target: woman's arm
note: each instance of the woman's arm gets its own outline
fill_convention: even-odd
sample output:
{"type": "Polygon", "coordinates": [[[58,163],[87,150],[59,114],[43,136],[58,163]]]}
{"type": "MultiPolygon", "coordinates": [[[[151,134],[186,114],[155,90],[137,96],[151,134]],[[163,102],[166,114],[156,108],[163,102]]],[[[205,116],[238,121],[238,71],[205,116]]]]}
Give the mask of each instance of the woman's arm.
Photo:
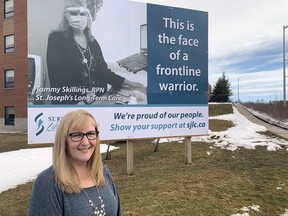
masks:
{"type": "Polygon", "coordinates": [[[117,214],[115,215],[120,216],[122,216],[121,204],[119,195],[115,184],[111,174],[108,168],[104,163],[103,165],[104,171],[104,175],[106,175],[106,181],[108,180],[109,182],[106,182],[106,184],[109,183],[107,184],[111,185],[113,192],[117,201],[117,214]]]}
{"type": "Polygon", "coordinates": [[[52,174],[51,167],[40,174],[36,179],[33,185],[28,212],[27,216],[40,216],[63,215],[63,207],[62,194],[57,185],[55,181],[54,175],[52,174]]]}
{"type": "Polygon", "coordinates": [[[47,57],[47,66],[50,83],[51,88],[52,87],[59,87],[63,86],[63,83],[61,83],[62,77],[65,75],[63,69],[63,54],[62,54],[64,51],[62,47],[63,47],[63,41],[59,38],[61,38],[59,32],[55,32],[50,34],[48,39],[47,54],[46,59],[47,57]]]}
{"type": "Polygon", "coordinates": [[[146,87],[142,84],[141,83],[132,81],[125,79],[123,83],[123,87],[126,86],[130,87],[131,89],[140,91],[141,92],[146,94],[146,87]]]}

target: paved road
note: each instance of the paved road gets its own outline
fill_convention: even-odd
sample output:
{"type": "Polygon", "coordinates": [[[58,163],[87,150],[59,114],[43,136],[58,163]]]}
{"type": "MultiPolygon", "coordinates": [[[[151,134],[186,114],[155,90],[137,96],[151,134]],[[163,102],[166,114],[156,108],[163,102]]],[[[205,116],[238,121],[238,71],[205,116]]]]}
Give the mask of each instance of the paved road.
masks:
{"type": "Polygon", "coordinates": [[[235,108],[237,109],[239,113],[240,113],[244,116],[250,121],[256,124],[264,126],[268,129],[267,130],[287,140],[288,140],[288,130],[286,129],[280,128],[276,126],[269,124],[264,121],[261,120],[250,113],[244,106],[239,103],[234,103],[235,108]]]}

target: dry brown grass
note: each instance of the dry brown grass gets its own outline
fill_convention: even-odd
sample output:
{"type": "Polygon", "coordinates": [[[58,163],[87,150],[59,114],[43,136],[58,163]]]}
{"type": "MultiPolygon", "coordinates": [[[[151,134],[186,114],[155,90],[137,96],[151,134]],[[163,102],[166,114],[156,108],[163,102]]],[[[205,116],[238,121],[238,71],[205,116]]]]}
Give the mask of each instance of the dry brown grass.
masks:
{"type": "Polygon", "coordinates": [[[34,148],[45,147],[49,147],[53,145],[51,144],[44,144],[28,145],[27,142],[27,134],[21,133],[0,133],[0,141],[1,139],[0,148],[0,153],[5,152],[17,150],[21,149],[34,148]]]}
{"type": "Polygon", "coordinates": [[[265,103],[260,102],[252,103],[253,102],[248,103],[244,103],[243,105],[254,110],[272,117],[277,120],[283,121],[284,120],[288,120],[288,107],[284,107],[284,105],[282,101],[277,101],[273,102],[265,103]]]}

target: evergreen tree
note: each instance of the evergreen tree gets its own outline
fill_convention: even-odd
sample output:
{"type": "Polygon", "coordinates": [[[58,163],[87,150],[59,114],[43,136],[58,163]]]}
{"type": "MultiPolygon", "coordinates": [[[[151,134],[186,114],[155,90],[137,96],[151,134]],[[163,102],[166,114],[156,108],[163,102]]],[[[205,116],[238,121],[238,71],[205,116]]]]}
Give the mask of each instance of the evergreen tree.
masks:
{"type": "Polygon", "coordinates": [[[218,78],[218,79],[215,86],[213,88],[213,93],[212,91],[213,97],[213,101],[218,102],[229,102],[229,96],[233,95],[232,94],[231,87],[231,85],[228,78],[226,78],[225,73],[224,71],[222,75],[222,76],[218,78]]]}

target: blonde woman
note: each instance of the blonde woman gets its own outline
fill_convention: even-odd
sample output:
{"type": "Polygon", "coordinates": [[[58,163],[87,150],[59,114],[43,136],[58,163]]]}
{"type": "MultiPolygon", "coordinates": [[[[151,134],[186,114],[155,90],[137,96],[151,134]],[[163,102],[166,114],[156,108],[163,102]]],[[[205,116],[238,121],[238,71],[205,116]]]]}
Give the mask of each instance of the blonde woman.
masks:
{"type": "Polygon", "coordinates": [[[100,150],[99,132],[96,120],[90,113],[84,110],[77,110],[67,113],[61,120],[57,128],[53,150],[53,162],[52,166],[40,173],[36,179],[33,186],[29,208],[28,216],[52,216],[56,215],[75,216],[97,215],[102,216],[106,215],[112,216],[121,215],[121,208],[119,196],[110,172],[107,166],[103,165],[100,150]]]}

